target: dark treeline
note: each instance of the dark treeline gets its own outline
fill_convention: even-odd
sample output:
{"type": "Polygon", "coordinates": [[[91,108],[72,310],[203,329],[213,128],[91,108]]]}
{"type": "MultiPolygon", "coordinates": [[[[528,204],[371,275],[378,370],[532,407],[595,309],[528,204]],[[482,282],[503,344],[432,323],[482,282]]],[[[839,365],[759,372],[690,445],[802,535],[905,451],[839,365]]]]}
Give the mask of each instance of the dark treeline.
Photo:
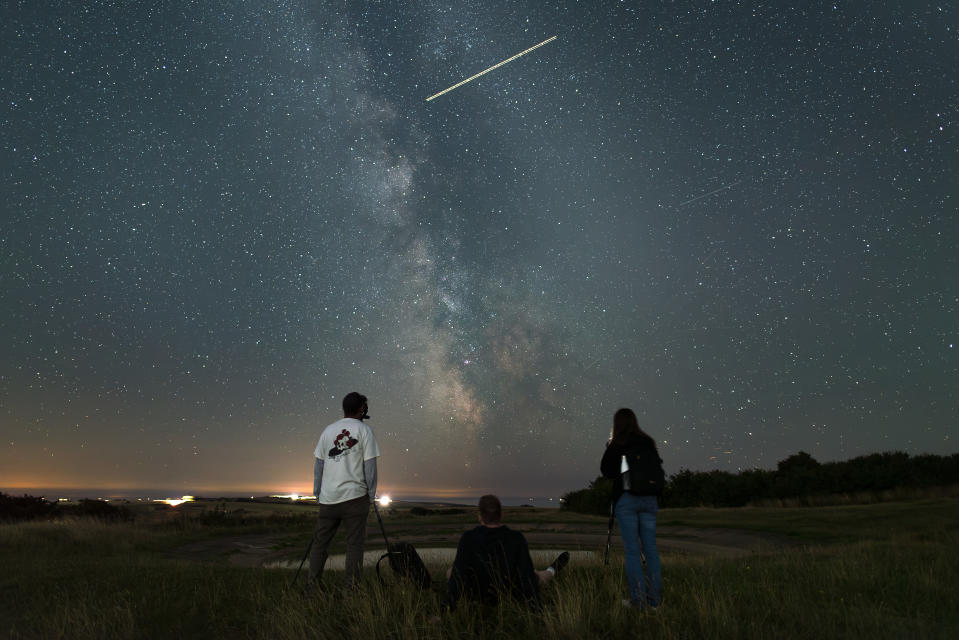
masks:
{"type": "Polygon", "coordinates": [[[299,525],[312,523],[314,516],[312,512],[292,513],[275,512],[259,513],[242,508],[227,509],[226,502],[254,502],[250,500],[223,498],[211,508],[204,506],[200,509],[193,509],[188,512],[166,504],[146,504],[147,511],[101,500],[83,499],[77,502],[50,502],[41,497],[27,495],[13,496],[0,492],[0,523],[9,523],[42,520],[47,521],[65,518],[87,518],[110,522],[131,522],[144,518],[149,522],[172,526],[184,526],[188,519],[191,525],[232,526],[244,527],[253,526],[277,527],[292,524],[299,525]]]}
{"type": "MultiPolygon", "coordinates": [[[[694,471],[683,469],[668,478],[660,503],[664,507],[737,507],[765,501],[786,500],[805,500],[822,496],[887,492],[894,490],[913,490],[959,484],[959,454],[941,456],[929,454],[914,456],[901,452],[877,453],[838,462],[819,463],[808,453],[801,451],[777,463],[776,470],[753,469],[735,473],[724,471],[694,471]]],[[[561,508],[583,513],[608,514],[613,481],[598,476],[587,488],[565,494],[562,499],[561,508]]]]}
{"type": "Polygon", "coordinates": [[[70,517],[90,517],[103,520],[118,521],[132,520],[133,516],[129,509],[102,501],[94,500],[83,500],[74,504],[61,504],[49,502],[40,497],[26,495],[18,497],[0,493],[0,522],[7,522],[70,517]]]}

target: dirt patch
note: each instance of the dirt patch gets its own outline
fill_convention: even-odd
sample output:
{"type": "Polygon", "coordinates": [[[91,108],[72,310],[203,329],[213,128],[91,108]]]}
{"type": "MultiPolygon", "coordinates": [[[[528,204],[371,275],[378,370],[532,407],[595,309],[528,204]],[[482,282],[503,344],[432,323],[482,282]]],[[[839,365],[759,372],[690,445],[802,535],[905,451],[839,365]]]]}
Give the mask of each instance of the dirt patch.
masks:
{"type": "MultiPolygon", "coordinates": [[[[657,546],[661,551],[700,555],[725,556],[739,556],[759,552],[772,551],[796,545],[794,541],[779,535],[745,530],[675,526],[662,526],[657,529],[657,546]]],[[[560,527],[551,526],[550,532],[516,526],[522,532],[531,546],[582,550],[605,549],[607,535],[605,531],[557,531],[560,527]]],[[[426,543],[434,547],[439,540],[444,540],[451,546],[456,546],[458,535],[438,539],[436,535],[402,536],[405,541],[418,545],[426,543]]],[[[622,542],[618,532],[614,529],[610,545],[615,549],[622,549],[622,542]]]]}
{"type": "MultiPolygon", "coordinates": [[[[680,526],[664,526],[657,529],[657,542],[659,547],[666,551],[674,551],[693,554],[733,556],[739,556],[753,553],[774,551],[799,545],[796,541],[781,535],[762,532],[735,529],[699,528],[680,526]]],[[[621,547],[621,540],[617,543],[621,547]]]]}
{"type": "MultiPolygon", "coordinates": [[[[777,550],[798,545],[795,541],[780,535],[746,530],[673,526],[662,526],[657,529],[657,545],[661,552],[694,555],[733,557],[777,550]]],[[[232,536],[194,542],[174,550],[169,556],[178,559],[197,562],[227,562],[234,565],[253,567],[268,565],[276,566],[295,557],[299,563],[309,543],[309,537],[304,537],[302,549],[292,550],[288,547],[289,536],[261,534],[245,536],[232,536]]],[[[605,530],[570,530],[565,526],[550,525],[550,531],[538,530],[539,526],[524,527],[521,523],[512,527],[522,531],[532,547],[575,550],[604,550],[607,536],[605,530]]],[[[414,535],[400,535],[396,537],[419,547],[456,546],[462,530],[414,535]]],[[[366,546],[367,552],[383,548],[382,537],[374,530],[368,530],[366,546]]],[[[614,530],[611,541],[613,549],[622,549],[622,544],[618,531],[614,530]]]]}
{"type": "MultiPolygon", "coordinates": [[[[263,534],[259,535],[233,536],[198,541],[182,546],[167,554],[171,558],[195,562],[227,562],[234,565],[254,567],[263,565],[268,562],[287,558],[291,554],[288,548],[278,548],[280,540],[286,536],[263,534]]],[[[308,537],[303,545],[310,543],[308,537]]]]}

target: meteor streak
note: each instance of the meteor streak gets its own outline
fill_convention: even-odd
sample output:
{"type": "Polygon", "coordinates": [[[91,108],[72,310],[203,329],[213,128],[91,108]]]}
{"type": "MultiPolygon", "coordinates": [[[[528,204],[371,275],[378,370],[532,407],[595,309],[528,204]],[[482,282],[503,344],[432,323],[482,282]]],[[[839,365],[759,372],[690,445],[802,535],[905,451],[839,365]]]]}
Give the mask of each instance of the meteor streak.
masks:
{"type": "Polygon", "coordinates": [[[430,101],[451,91],[465,84],[526,54],[556,39],[557,35],[552,37],[540,43],[510,57],[482,71],[427,98],[426,101],[430,101]]]}
{"type": "Polygon", "coordinates": [[[738,185],[742,183],[742,180],[726,185],[702,195],[692,198],[681,203],[676,207],[681,207],[691,203],[697,201],[715,194],[738,185]]]}

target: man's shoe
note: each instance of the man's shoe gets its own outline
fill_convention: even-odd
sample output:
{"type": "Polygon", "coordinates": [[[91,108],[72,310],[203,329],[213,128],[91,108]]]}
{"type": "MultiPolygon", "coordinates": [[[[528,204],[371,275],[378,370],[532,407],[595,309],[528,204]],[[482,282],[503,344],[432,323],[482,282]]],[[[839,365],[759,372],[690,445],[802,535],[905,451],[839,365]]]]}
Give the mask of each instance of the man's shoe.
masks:
{"type": "Polygon", "coordinates": [[[554,575],[564,568],[568,564],[570,557],[569,552],[565,551],[560,554],[548,568],[553,570],[554,575]]]}
{"type": "Polygon", "coordinates": [[[327,593],[327,587],[319,580],[307,579],[302,588],[302,595],[306,598],[312,598],[321,596],[327,593]]]}

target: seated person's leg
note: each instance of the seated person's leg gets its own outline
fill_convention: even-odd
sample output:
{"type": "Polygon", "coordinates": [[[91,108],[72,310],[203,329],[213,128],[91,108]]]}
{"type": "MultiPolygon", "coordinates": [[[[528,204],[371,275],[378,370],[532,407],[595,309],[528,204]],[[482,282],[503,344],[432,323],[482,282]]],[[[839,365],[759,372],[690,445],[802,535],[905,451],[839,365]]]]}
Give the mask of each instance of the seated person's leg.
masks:
{"type": "Polygon", "coordinates": [[[550,566],[543,570],[536,570],[535,572],[541,586],[546,584],[555,577],[556,573],[566,566],[569,560],[569,553],[565,551],[558,556],[550,566]]]}

